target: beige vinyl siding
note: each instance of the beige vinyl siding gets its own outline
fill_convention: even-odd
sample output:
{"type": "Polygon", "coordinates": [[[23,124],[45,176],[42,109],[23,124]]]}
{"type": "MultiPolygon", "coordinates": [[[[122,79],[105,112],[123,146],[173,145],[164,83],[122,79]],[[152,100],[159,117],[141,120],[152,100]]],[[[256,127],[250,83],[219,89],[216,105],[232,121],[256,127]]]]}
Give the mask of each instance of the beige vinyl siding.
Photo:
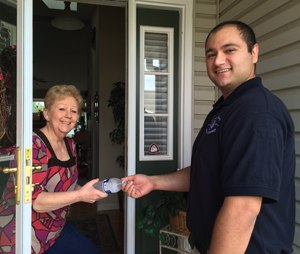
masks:
{"type": "Polygon", "coordinates": [[[193,123],[193,136],[195,139],[201,127],[206,116],[212,108],[213,103],[217,100],[217,90],[213,84],[209,79],[206,72],[205,57],[205,51],[204,46],[207,35],[211,28],[215,26],[217,22],[217,0],[194,0],[194,16],[195,14],[194,23],[194,79],[193,108],[194,112],[193,123]]]}
{"type": "Polygon", "coordinates": [[[219,16],[220,22],[231,19],[238,19],[247,23],[252,26],[256,33],[260,47],[260,53],[259,62],[257,66],[257,74],[263,78],[264,84],[285,103],[288,108],[295,123],[296,134],[296,176],[295,180],[296,184],[296,197],[297,201],[296,216],[296,232],[294,242],[294,254],[300,254],[300,80],[300,17],[300,1],[296,0],[258,0],[254,1],[242,0],[220,0],[219,7],[219,16]]]}

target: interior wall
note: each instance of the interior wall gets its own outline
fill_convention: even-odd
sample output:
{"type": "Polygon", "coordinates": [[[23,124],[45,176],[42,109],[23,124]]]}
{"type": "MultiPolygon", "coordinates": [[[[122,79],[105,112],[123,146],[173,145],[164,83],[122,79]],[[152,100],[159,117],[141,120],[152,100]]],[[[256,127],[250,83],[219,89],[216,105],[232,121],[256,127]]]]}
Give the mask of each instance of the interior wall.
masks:
{"type": "MultiPolygon", "coordinates": [[[[98,6],[98,25],[96,33],[98,41],[96,45],[99,62],[98,63],[98,88],[100,108],[100,118],[98,126],[99,130],[99,152],[98,156],[99,160],[99,178],[102,179],[112,177],[123,177],[125,172],[123,168],[119,167],[116,161],[117,156],[121,154],[123,150],[122,145],[111,145],[109,134],[116,126],[115,125],[112,112],[112,108],[108,107],[108,102],[112,88],[114,83],[121,81],[125,82],[125,51],[125,25],[125,7],[98,6]]],[[[98,210],[118,209],[118,197],[116,194],[112,194],[106,199],[98,201],[98,210]]]]}
{"type": "Polygon", "coordinates": [[[34,98],[43,98],[46,90],[51,86],[55,84],[72,84],[76,86],[83,92],[87,90],[88,52],[90,44],[90,27],[88,26],[81,30],[75,31],[65,31],[57,29],[51,26],[51,19],[35,17],[33,23],[33,75],[35,79],[33,94],[34,98]]]}

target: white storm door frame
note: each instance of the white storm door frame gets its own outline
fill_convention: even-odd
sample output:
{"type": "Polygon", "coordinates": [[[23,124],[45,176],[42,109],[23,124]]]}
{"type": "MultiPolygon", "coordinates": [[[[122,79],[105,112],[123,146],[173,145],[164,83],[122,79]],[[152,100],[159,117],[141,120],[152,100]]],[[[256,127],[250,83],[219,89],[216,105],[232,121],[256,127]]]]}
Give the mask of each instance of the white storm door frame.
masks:
{"type": "Polygon", "coordinates": [[[17,3],[17,124],[17,130],[16,145],[20,147],[21,155],[21,160],[20,164],[21,168],[20,204],[16,206],[16,253],[29,254],[31,253],[31,192],[29,199],[25,198],[26,194],[26,187],[25,189],[26,180],[31,182],[31,176],[26,175],[26,168],[31,167],[31,159],[26,159],[26,151],[30,154],[32,150],[32,93],[33,89],[32,82],[32,62],[33,52],[32,37],[33,31],[32,27],[33,11],[33,7],[32,0],[18,0],[17,3]]]}

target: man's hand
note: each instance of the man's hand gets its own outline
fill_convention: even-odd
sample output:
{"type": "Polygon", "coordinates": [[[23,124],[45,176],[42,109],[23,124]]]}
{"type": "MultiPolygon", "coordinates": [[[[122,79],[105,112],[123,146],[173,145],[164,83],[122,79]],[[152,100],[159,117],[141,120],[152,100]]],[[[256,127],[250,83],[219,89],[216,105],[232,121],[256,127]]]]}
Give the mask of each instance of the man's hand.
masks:
{"type": "Polygon", "coordinates": [[[122,190],[127,193],[129,197],[135,198],[139,198],[144,196],[154,190],[154,185],[151,180],[151,176],[149,176],[141,174],[135,174],[137,175],[133,175],[122,178],[122,181],[127,182],[124,186],[123,184],[122,190]]]}

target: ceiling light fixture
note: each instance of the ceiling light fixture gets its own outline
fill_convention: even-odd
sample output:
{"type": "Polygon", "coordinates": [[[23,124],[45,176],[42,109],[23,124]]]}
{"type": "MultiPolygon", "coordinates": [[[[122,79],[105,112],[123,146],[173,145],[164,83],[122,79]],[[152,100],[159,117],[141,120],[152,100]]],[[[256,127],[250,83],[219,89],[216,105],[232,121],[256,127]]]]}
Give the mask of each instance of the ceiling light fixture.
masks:
{"type": "Polygon", "coordinates": [[[70,8],[70,2],[66,1],[64,1],[65,7],[62,14],[58,16],[51,21],[52,26],[62,30],[78,30],[82,29],[85,25],[84,24],[78,17],[73,14],[70,8]]]}

